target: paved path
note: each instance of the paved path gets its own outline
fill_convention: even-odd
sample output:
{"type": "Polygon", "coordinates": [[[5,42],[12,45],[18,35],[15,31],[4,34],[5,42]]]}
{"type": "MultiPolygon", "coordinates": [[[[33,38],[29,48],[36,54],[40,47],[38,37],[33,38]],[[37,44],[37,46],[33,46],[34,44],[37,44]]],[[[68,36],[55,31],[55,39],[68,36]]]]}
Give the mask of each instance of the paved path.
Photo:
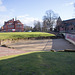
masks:
{"type": "Polygon", "coordinates": [[[57,50],[55,51],[60,50],[69,49],[73,49],[74,51],[75,47],[75,46],[67,41],[63,39],[48,39],[44,40],[29,40],[21,41],[17,43],[14,43],[7,46],[12,47],[16,48],[14,49],[7,48],[3,47],[0,47],[0,56],[4,56],[13,55],[19,54],[27,52],[38,51],[50,51],[52,49],[57,50]]]}
{"type": "Polygon", "coordinates": [[[74,45],[66,40],[64,39],[53,39],[52,44],[52,49],[55,49],[56,51],[59,50],[71,49],[75,50],[75,45],[74,45]]]}

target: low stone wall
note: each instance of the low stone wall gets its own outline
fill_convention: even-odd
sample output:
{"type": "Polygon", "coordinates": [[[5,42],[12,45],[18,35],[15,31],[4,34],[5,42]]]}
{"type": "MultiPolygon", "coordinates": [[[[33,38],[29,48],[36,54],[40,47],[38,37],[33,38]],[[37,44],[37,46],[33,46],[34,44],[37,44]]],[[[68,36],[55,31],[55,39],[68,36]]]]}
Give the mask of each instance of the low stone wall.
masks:
{"type": "Polygon", "coordinates": [[[13,40],[12,39],[8,40],[0,40],[0,45],[8,45],[8,44],[17,42],[17,40],[13,40]]]}
{"type": "Polygon", "coordinates": [[[25,41],[27,39],[15,39],[17,40],[9,39],[11,40],[7,39],[9,40],[0,40],[0,45],[6,45],[6,46],[12,43],[16,43],[21,41],[25,41]]]}
{"type": "Polygon", "coordinates": [[[74,44],[75,46],[75,34],[69,33],[65,33],[65,39],[74,44]]]}
{"type": "Polygon", "coordinates": [[[16,40],[10,39],[4,40],[0,40],[0,45],[7,45],[11,43],[14,43],[27,40],[33,40],[46,39],[55,39],[57,37],[53,36],[50,36],[52,37],[37,37],[33,38],[29,37],[31,38],[19,39],[14,39],[16,40]]]}

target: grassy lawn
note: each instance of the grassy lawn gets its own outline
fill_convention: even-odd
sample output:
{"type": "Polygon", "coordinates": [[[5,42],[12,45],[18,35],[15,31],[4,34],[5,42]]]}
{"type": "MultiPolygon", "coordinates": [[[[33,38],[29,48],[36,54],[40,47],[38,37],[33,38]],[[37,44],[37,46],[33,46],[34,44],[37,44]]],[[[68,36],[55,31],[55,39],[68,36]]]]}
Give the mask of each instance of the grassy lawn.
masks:
{"type": "Polygon", "coordinates": [[[8,59],[0,58],[1,59],[0,62],[0,75],[75,75],[75,53],[67,52],[34,52],[36,53],[25,54],[18,56],[13,57],[8,59]]]}
{"type": "Polygon", "coordinates": [[[53,34],[42,32],[7,32],[5,33],[0,33],[0,39],[19,39],[17,38],[22,39],[30,37],[43,37],[52,36],[56,36],[53,34]]]}

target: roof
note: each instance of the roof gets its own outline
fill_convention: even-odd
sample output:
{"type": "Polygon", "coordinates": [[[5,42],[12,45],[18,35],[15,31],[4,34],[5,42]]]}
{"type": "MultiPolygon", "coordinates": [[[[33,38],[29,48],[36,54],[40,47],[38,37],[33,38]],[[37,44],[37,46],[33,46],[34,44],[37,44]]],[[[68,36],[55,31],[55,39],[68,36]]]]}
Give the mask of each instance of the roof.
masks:
{"type": "Polygon", "coordinates": [[[71,19],[65,20],[62,21],[68,21],[75,20],[75,18],[71,19]]]}

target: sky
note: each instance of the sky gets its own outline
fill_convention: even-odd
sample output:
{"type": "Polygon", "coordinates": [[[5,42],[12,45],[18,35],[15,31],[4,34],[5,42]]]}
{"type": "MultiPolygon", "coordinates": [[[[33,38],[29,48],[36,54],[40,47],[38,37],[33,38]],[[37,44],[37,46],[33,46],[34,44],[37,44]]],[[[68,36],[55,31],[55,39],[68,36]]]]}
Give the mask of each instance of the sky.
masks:
{"type": "Polygon", "coordinates": [[[19,20],[24,24],[25,24],[29,26],[33,26],[35,20],[40,21],[42,22],[43,18],[43,16],[44,16],[46,11],[48,10],[52,10],[60,16],[62,20],[64,20],[71,19],[75,17],[75,10],[74,6],[75,0],[0,0],[0,27],[4,25],[4,22],[16,17],[18,21],[19,20]]]}

